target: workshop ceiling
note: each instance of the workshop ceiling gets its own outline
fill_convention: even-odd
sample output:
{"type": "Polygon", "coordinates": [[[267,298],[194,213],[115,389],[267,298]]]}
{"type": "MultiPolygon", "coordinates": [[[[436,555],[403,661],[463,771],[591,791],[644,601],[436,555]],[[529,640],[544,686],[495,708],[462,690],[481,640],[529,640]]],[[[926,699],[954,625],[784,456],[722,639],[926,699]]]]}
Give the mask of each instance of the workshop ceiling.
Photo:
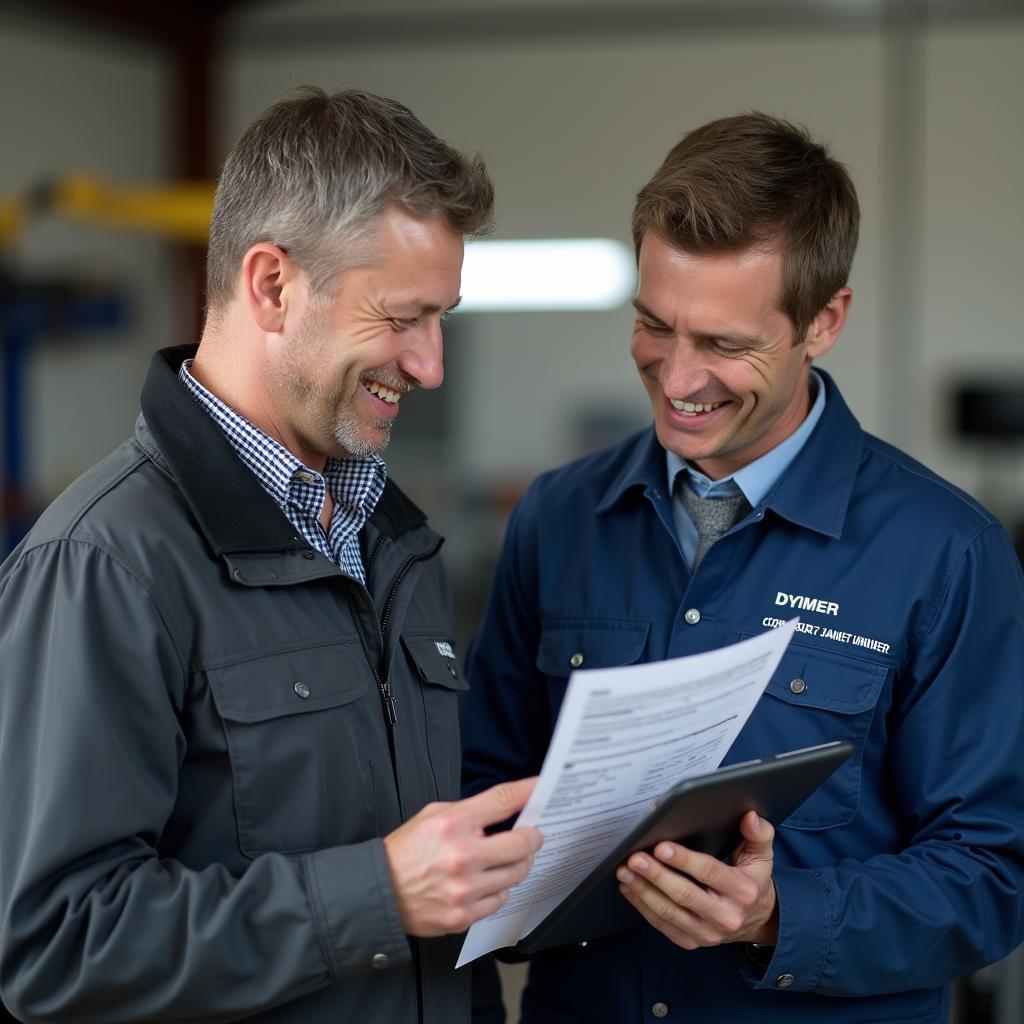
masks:
{"type": "Polygon", "coordinates": [[[459,40],[467,41],[577,39],[602,36],[614,38],[675,32],[757,29],[783,29],[820,26],[870,26],[894,23],[909,24],[1024,15],[1024,0],[289,0],[256,0],[237,5],[228,14],[229,38],[234,47],[255,49],[334,45],[343,48],[394,43],[438,43],[459,40]]]}
{"type": "Polygon", "coordinates": [[[146,3],[139,0],[0,0],[0,11],[8,10],[159,45],[187,45],[190,38],[220,24],[232,45],[244,47],[385,44],[389,41],[461,39],[528,38],[636,34],[652,32],[830,25],[867,25],[1013,17],[1024,17],[1024,0],[287,0],[177,0],[173,3],[146,3]]]}

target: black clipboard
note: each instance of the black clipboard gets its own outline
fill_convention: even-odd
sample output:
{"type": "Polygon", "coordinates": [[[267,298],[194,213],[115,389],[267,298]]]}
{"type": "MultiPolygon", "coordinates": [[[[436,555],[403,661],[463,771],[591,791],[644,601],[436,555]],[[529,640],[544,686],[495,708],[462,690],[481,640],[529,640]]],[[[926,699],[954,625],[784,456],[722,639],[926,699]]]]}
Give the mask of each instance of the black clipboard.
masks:
{"type": "Polygon", "coordinates": [[[614,870],[638,850],[650,851],[662,840],[674,840],[692,849],[720,857],[728,855],[740,841],[738,822],[751,809],[778,826],[855,751],[848,741],[837,741],[730,766],[685,780],[663,795],[652,809],[573,891],[541,922],[515,945],[518,952],[530,954],[549,948],[577,943],[638,927],[643,920],[619,892],[614,870]]]}

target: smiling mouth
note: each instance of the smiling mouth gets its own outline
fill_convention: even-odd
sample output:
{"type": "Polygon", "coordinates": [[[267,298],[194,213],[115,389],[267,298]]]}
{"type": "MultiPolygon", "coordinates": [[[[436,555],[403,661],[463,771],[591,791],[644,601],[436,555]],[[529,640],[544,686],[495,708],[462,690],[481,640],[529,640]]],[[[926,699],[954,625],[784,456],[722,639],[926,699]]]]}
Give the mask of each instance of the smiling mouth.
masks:
{"type": "Polygon", "coordinates": [[[694,416],[699,414],[713,411],[726,403],[723,401],[708,403],[698,403],[675,399],[669,399],[673,408],[684,415],[694,416]]]}
{"type": "Polygon", "coordinates": [[[394,405],[398,403],[402,393],[391,389],[380,383],[374,380],[365,379],[361,381],[364,388],[383,402],[394,405]]]}

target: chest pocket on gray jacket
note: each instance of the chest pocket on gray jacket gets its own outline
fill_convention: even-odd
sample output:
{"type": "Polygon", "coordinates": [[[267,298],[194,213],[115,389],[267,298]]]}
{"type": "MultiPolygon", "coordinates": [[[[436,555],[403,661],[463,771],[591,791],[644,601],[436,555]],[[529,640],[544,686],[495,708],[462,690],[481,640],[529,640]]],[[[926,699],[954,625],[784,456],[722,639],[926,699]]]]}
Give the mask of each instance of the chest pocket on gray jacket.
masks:
{"type": "Polygon", "coordinates": [[[460,791],[461,757],[458,726],[458,696],[469,688],[464,679],[451,640],[433,633],[428,636],[402,636],[402,643],[421,681],[420,696],[422,701],[429,760],[433,770],[438,799],[445,800],[458,799],[460,791]]]}
{"type": "Polygon", "coordinates": [[[373,781],[374,761],[390,772],[390,758],[381,725],[377,694],[368,687],[368,669],[356,640],[342,641],[273,652],[205,671],[218,713],[223,721],[230,760],[240,849],[251,858],[267,852],[296,853],[369,838],[376,833],[373,781]]]}
{"type": "Polygon", "coordinates": [[[849,740],[856,752],[783,823],[788,828],[813,830],[840,826],[852,820],[859,806],[865,742],[888,670],[881,665],[816,650],[793,642],[785,654],[750,718],[727,757],[730,763],[838,740],[849,740]]]}

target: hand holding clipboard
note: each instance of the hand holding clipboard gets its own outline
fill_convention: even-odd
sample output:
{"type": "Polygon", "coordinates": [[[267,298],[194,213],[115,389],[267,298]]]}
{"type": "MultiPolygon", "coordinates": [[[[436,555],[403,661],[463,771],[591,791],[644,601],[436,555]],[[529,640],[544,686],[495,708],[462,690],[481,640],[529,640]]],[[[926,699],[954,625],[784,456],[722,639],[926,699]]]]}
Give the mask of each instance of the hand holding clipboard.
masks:
{"type": "Polygon", "coordinates": [[[782,822],[854,752],[851,744],[842,741],[730,766],[685,780],[672,789],[554,910],[515,946],[519,952],[530,953],[556,946],[576,943],[636,927],[643,919],[620,892],[616,870],[640,850],[650,855],[658,844],[669,841],[714,858],[726,857],[739,843],[738,823],[751,809],[767,822],[782,822]]]}

